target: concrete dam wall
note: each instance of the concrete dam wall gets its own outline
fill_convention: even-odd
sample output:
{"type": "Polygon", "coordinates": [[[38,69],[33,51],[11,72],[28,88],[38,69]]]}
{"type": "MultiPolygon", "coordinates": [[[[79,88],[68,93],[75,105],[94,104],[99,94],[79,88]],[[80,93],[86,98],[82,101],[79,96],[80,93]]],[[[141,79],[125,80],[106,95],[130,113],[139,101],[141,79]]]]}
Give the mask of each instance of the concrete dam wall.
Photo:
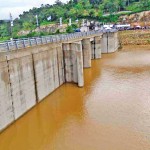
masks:
{"type": "Polygon", "coordinates": [[[3,43],[0,48],[1,51],[0,56],[0,132],[16,120],[30,109],[41,101],[47,96],[64,83],[69,82],[75,83],[80,87],[84,87],[84,81],[83,68],[91,68],[91,60],[101,58],[101,53],[106,53],[115,52],[118,48],[119,45],[118,42],[117,32],[105,33],[95,32],[91,34],[84,33],[82,36],[73,36],[71,39],[63,37],[66,40],[60,41],[52,41],[29,46],[26,41],[21,42],[22,44],[15,42],[15,45],[11,43],[3,43]],[[6,46],[10,51],[4,51],[6,46]]]}

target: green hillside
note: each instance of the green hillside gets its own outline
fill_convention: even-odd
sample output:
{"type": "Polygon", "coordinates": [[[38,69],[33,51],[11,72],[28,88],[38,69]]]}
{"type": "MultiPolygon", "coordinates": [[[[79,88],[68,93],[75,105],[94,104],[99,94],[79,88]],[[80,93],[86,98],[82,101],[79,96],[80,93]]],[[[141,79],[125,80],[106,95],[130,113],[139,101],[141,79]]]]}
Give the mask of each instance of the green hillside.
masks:
{"type": "MultiPolygon", "coordinates": [[[[57,23],[59,22],[59,18],[62,17],[63,21],[63,23],[68,23],[69,18],[70,18],[74,21],[77,19],[81,20],[82,18],[87,19],[92,19],[97,20],[103,22],[117,22],[119,17],[122,13],[116,13],[122,11],[123,11],[123,14],[129,14],[132,13],[139,12],[145,10],[150,10],[150,0],[71,0],[67,3],[65,4],[60,1],[61,0],[56,0],[55,4],[53,5],[48,5],[50,4],[44,5],[42,4],[40,8],[36,8],[34,7],[28,11],[24,12],[18,18],[14,20],[13,37],[17,37],[17,33],[21,30],[29,30],[31,33],[36,27],[36,20],[35,15],[38,15],[40,26],[45,25],[52,23],[56,24],[57,23]],[[50,15],[51,17],[51,21],[46,20],[50,15]]],[[[8,23],[1,21],[0,24],[0,37],[6,40],[5,36],[9,38],[10,34],[9,27],[9,23],[8,23]]]]}

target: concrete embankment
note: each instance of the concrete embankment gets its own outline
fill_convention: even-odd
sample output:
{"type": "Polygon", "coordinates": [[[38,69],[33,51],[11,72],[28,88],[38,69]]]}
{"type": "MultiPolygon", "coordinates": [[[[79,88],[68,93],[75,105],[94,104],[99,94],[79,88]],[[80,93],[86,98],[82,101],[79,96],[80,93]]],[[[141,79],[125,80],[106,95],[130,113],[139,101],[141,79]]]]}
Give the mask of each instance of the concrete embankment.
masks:
{"type": "Polygon", "coordinates": [[[56,89],[66,82],[72,82],[76,83],[80,87],[84,87],[84,81],[83,68],[87,68],[91,67],[91,59],[96,59],[101,58],[101,53],[106,53],[115,52],[119,46],[118,41],[117,32],[111,32],[113,33],[96,34],[85,37],[73,39],[68,40],[63,42],[59,42],[47,43],[29,47],[23,48],[16,50],[2,53],[0,57],[0,106],[0,132],[16,120],[30,109],[41,101],[56,89]]]}

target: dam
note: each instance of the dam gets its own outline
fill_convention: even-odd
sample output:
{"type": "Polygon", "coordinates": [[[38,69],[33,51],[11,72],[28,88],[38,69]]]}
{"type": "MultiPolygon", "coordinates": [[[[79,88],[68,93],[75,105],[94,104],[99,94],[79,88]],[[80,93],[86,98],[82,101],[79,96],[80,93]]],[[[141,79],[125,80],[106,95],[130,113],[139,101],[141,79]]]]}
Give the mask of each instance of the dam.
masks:
{"type": "Polygon", "coordinates": [[[54,91],[64,83],[76,83],[80,87],[84,87],[84,75],[83,68],[90,68],[92,59],[101,59],[101,53],[108,53],[115,52],[118,48],[119,45],[118,40],[118,33],[115,29],[110,32],[94,31],[82,33],[77,33],[64,35],[60,35],[38,38],[27,39],[12,41],[5,42],[0,44],[0,82],[0,132],[20,117],[54,91]]]}

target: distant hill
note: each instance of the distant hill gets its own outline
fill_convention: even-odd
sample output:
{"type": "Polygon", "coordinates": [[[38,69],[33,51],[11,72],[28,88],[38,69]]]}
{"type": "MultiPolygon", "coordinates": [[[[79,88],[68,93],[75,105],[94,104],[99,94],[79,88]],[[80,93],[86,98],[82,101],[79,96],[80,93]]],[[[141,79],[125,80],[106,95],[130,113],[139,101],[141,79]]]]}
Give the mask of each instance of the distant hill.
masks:
{"type": "MultiPolygon", "coordinates": [[[[55,24],[59,23],[59,18],[62,17],[63,21],[65,24],[69,22],[69,18],[72,18],[72,22],[79,18],[79,24],[82,18],[92,20],[97,20],[101,22],[114,22],[114,23],[118,22],[121,15],[129,15],[133,13],[139,12],[147,10],[150,10],[150,0],[71,0],[65,4],[60,1],[61,0],[56,0],[55,4],[51,5],[48,4],[44,5],[42,4],[40,8],[33,7],[33,8],[28,11],[23,12],[23,14],[20,14],[18,18],[14,20],[13,35],[15,37],[17,37],[18,32],[22,30],[27,30],[31,32],[36,29],[36,17],[34,16],[38,15],[38,20],[40,25],[55,24]],[[48,19],[49,16],[52,20],[48,21],[47,17],[48,19]],[[105,15],[108,14],[110,15],[105,15]]],[[[5,21],[4,23],[0,24],[0,37],[8,37],[10,34],[10,30],[8,30],[8,25],[5,21]]]]}

